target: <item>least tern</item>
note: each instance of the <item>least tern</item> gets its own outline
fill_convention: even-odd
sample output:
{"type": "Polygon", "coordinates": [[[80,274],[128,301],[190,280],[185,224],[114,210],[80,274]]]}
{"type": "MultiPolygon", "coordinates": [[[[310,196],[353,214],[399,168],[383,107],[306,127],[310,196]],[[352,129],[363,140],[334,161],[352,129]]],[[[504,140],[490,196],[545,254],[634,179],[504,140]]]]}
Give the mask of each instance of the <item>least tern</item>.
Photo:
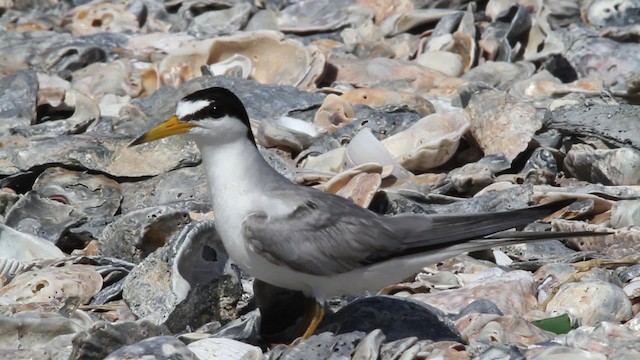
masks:
{"type": "Polygon", "coordinates": [[[570,204],[573,200],[563,201],[505,212],[445,215],[403,214],[392,216],[383,216],[361,207],[344,198],[290,182],[267,163],[257,149],[247,113],[240,99],[228,89],[216,87],[195,92],[179,100],[175,115],[139,137],[130,146],[141,144],[177,134],[187,134],[199,148],[211,192],[217,230],[231,259],[247,273],[269,284],[302,292],[316,299],[315,316],[302,338],[312,335],[323,316],[323,303],[328,297],[374,291],[404,279],[426,266],[466,252],[481,250],[504,244],[565,236],[567,234],[519,232],[495,235],[495,233],[533,222],[570,204]]]}

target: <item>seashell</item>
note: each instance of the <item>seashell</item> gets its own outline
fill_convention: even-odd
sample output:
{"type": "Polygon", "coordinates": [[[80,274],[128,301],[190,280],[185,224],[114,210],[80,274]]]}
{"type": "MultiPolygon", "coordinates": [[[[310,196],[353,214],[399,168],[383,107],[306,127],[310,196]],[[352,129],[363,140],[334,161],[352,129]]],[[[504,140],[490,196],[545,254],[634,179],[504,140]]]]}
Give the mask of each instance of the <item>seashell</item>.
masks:
{"type": "Polygon", "coordinates": [[[306,157],[302,163],[302,167],[306,169],[313,169],[317,171],[321,171],[333,173],[338,173],[343,170],[346,150],[346,147],[340,147],[320,154],[316,156],[310,156],[306,157]]]}
{"type": "Polygon", "coordinates": [[[192,9],[198,5],[202,6],[201,1],[190,1],[182,4],[178,13],[183,19],[186,18],[188,25],[187,32],[199,38],[213,37],[233,33],[243,28],[247,23],[253,9],[252,4],[240,2],[228,7],[228,3],[220,4],[215,4],[215,1],[209,5],[215,9],[203,12],[198,9],[192,9]],[[185,15],[192,13],[200,13],[192,19],[188,19],[185,15]]]}
{"type": "Polygon", "coordinates": [[[105,32],[114,32],[119,33],[127,31],[136,32],[139,30],[139,23],[137,18],[122,4],[115,4],[104,2],[93,2],[89,4],[77,6],[71,11],[65,21],[65,26],[70,29],[71,33],[76,36],[90,35],[105,32]]]}
{"type": "Polygon", "coordinates": [[[462,58],[459,54],[445,51],[428,51],[421,54],[415,61],[419,64],[428,68],[439,71],[448,76],[457,77],[461,75],[465,70],[462,58]]]}
{"type": "Polygon", "coordinates": [[[1,283],[5,280],[11,281],[16,275],[26,269],[27,265],[24,263],[15,259],[0,257],[0,289],[5,284],[1,283]]]}
{"type": "Polygon", "coordinates": [[[495,342],[503,344],[516,343],[527,345],[553,340],[555,334],[541,329],[536,326],[529,321],[519,316],[509,315],[502,316],[494,314],[472,313],[461,317],[457,322],[457,327],[466,341],[475,342],[495,342]]]}
{"type": "Polygon", "coordinates": [[[195,341],[186,346],[200,359],[223,360],[257,359],[262,356],[262,352],[259,347],[244,343],[233,339],[223,338],[215,338],[213,337],[195,341]]]}
{"type": "Polygon", "coordinates": [[[479,163],[470,163],[453,170],[449,174],[451,182],[457,191],[464,194],[467,193],[474,193],[478,192],[482,189],[484,189],[494,182],[494,175],[487,165],[479,163]]]}
{"type": "Polygon", "coordinates": [[[401,166],[412,172],[420,173],[443,164],[451,158],[455,153],[462,137],[469,128],[469,123],[461,113],[449,113],[447,114],[434,114],[424,117],[408,129],[394,135],[382,141],[385,147],[401,166]]]}
{"type": "Polygon", "coordinates": [[[565,50],[565,46],[563,42],[556,32],[553,31],[548,21],[549,13],[549,9],[547,6],[543,6],[538,9],[536,15],[532,17],[532,24],[528,35],[527,44],[524,50],[523,59],[529,61],[535,61],[547,58],[551,55],[563,53],[565,50]]]}
{"type": "Polygon", "coordinates": [[[632,185],[640,183],[640,173],[637,166],[640,162],[640,151],[632,148],[602,149],[593,149],[590,145],[576,144],[571,147],[564,161],[564,166],[567,173],[580,179],[607,185],[632,185]]]}
{"type": "Polygon", "coordinates": [[[32,190],[21,197],[10,209],[5,219],[5,224],[19,231],[24,232],[41,237],[56,244],[57,246],[64,247],[66,251],[71,251],[66,247],[67,231],[71,228],[87,221],[87,215],[66,204],[40,196],[36,191],[32,190]]]}
{"type": "Polygon", "coordinates": [[[273,147],[283,149],[287,149],[295,153],[298,153],[309,146],[312,143],[313,139],[318,133],[315,126],[305,121],[289,117],[282,117],[273,122],[263,121],[259,123],[256,135],[257,142],[266,147],[273,147]]]}
{"type": "Polygon", "coordinates": [[[342,188],[348,184],[353,178],[362,173],[383,175],[385,168],[379,164],[373,163],[365,163],[349,169],[345,170],[331,178],[330,180],[323,184],[322,191],[328,192],[334,194],[338,192],[342,188]]]}
{"type": "Polygon", "coordinates": [[[199,360],[187,347],[184,343],[172,336],[158,336],[154,337],[150,337],[135,343],[121,347],[114,351],[104,358],[104,360],[117,360],[129,358],[146,359],[174,359],[195,360],[199,360]]]}
{"type": "Polygon", "coordinates": [[[377,25],[393,14],[410,12],[414,6],[411,1],[405,0],[396,1],[392,0],[358,0],[358,5],[365,6],[372,10],[374,14],[374,20],[377,25]]]}
{"type": "Polygon", "coordinates": [[[352,178],[346,185],[336,192],[336,194],[351,200],[362,207],[367,208],[380,187],[382,182],[381,175],[376,173],[360,173],[352,178]]]}
{"type": "Polygon", "coordinates": [[[244,79],[248,78],[253,69],[253,64],[249,58],[240,54],[235,54],[227,59],[210,65],[204,65],[211,76],[215,76],[224,75],[243,78],[244,79]]]}
{"type": "Polygon", "coordinates": [[[611,221],[611,226],[614,228],[619,228],[635,226],[640,226],[640,201],[636,200],[624,200],[616,202],[612,210],[611,221]]]}
{"type": "Polygon", "coordinates": [[[314,119],[314,123],[318,129],[322,129],[330,133],[343,125],[348,123],[355,118],[355,114],[350,104],[339,96],[333,94],[329,94],[325,98],[322,104],[316,113],[314,119]]]}
{"type": "Polygon", "coordinates": [[[376,139],[368,128],[362,128],[354,137],[346,148],[344,157],[345,167],[353,167],[368,163],[376,163],[385,166],[393,166],[392,174],[397,178],[405,178],[411,174],[401,166],[392,156],[392,155],[382,142],[376,139]]]}
{"type": "Polygon", "coordinates": [[[631,304],[624,291],[618,286],[612,283],[599,280],[587,280],[583,281],[563,284],[555,295],[546,305],[546,311],[553,316],[565,313],[568,313],[574,322],[581,325],[595,325],[604,321],[617,322],[623,322],[628,320],[633,316],[631,308],[631,304]]]}
{"type": "MultiPolygon", "coordinates": [[[[46,240],[30,234],[18,231],[4,224],[0,224],[0,253],[6,261],[11,261],[28,262],[35,259],[43,259],[62,258],[66,255],[56,246],[46,240]]],[[[4,266],[14,266],[8,263],[4,266]]]]}
{"type": "Polygon", "coordinates": [[[60,338],[69,340],[69,347],[74,333],[81,331],[90,325],[92,320],[89,316],[81,310],[75,310],[71,317],[53,311],[31,310],[24,310],[11,314],[3,315],[2,320],[2,325],[3,331],[0,335],[0,340],[6,352],[12,354],[11,357],[15,354],[23,359],[25,349],[35,352],[27,356],[30,358],[39,358],[46,357],[44,349],[45,347],[53,353],[63,355],[68,350],[65,345],[64,351],[57,351],[54,346],[56,342],[65,342],[60,338]]]}
{"type": "Polygon", "coordinates": [[[506,273],[498,269],[488,269],[475,275],[474,279],[460,288],[447,290],[429,294],[413,294],[408,297],[436,307],[446,312],[457,313],[475,300],[480,299],[492,300],[505,315],[517,315],[533,309],[537,304],[535,296],[535,281],[529,272],[517,270],[506,273]],[[511,295],[508,299],[498,294],[508,290],[511,295]]]}
{"type": "Polygon", "coordinates": [[[36,73],[30,70],[20,70],[8,75],[0,78],[0,89],[4,90],[0,95],[0,101],[3,105],[0,109],[0,119],[4,119],[0,124],[0,131],[4,132],[13,127],[23,127],[28,126],[36,120],[36,101],[38,94],[38,81],[36,73]],[[6,90],[11,89],[11,91],[6,90]]]}
{"type": "Polygon", "coordinates": [[[303,0],[294,3],[288,6],[278,13],[276,19],[278,29],[283,32],[293,33],[325,32],[339,29],[347,24],[349,20],[349,12],[348,7],[353,4],[352,0],[319,1],[315,0],[303,0]]]}
{"type": "Polygon", "coordinates": [[[410,29],[430,23],[434,23],[446,16],[461,12],[457,10],[439,9],[412,9],[405,12],[397,13],[387,17],[380,25],[380,29],[385,36],[391,36],[406,32],[410,29]]]}
{"type": "Polygon", "coordinates": [[[460,78],[474,82],[481,82],[500,90],[507,90],[511,93],[514,92],[514,82],[521,80],[525,81],[541,73],[545,73],[544,69],[535,75],[536,69],[535,64],[524,61],[514,63],[487,61],[464,73],[460,78]]]}
{"type": "Polygon", "coordinates": [[[517,5],[516,0],[489,0],[485,8],[486,15],[490,17],[493,22],[495,22],[497,18],[505,13],[510,10],[512,6],[517,5]]]}
{"type": "Polygon", "coordinates": [[[95,175],[53,167],[45,170],[35,181],[33,186],[33,190],[37,191],[41,196],[61,202],[72,206],[76,209],[94,218],[108,218],[114,215],[119,208],[122,197],[120,185],[115,181],[103,175],[95,175]]]}
{"type": "Polygon", "coordinates": [[[627,147],[640,150],[640,127],[636,126],[638,115],[638,107],[634,105],[621,104],[617,105],[601,105],[585,106],[584,101],[578,106],[564,106],[556,108],[545,116],[545,126],[550,129],[556,129],[562,132],[598,138],[622,148],[627,147]]]}
{"type": "Polygon", "coordinates": [[[225,60],[237,54],[243,55],[251,60],[253,67],[250,78],[262,83],[294,85],[304,87],[310,86],[320,75],[324,68],[324,60],[315,53],[296,40],[285,39],[282,33],[270,31],[256,31],[230,36],[198,41],[194,40],[177,49],[170,52],[160,63],[159,70],[161,78],[172,83],[180,83],[193,77],[202,76],[200,66],[212,64],[225,60]]]}
{"type": "Polygon", "coordinates": [[[94,295],[98,293],[102,287],[103,282],[101,276],[96,272],[92,266],[82,265],[69,265],[61,267],[47,267],[40,269],[33,269],[18,275],[7,285],[0,289],[0,302],[5,303],[28,303],[45,302],[60,298],[76,297],[80,298],[81,303],[88,303],[94,295]]]}
{"type": "Polygon", "coordinates": [[[613,27],[631,25],[637,24],[637,13],[639,4],[635,1],[631,0],[619,0],[614,2],[603,0],[594,0],[585,3],[581,3],[581,14],[586,23],[596,27],[613,27]]]}
{"type": "Polygon", "coordinates": [[[422,95],[445,96],[452,96],[460,86],[467,82],[457,78],[447,76],[439,72],[417,64],[413,62],[383,58],[365,59],[341,59],[335,58],[329,60],[329,64],[336,68],[336,77],[334,81],[353,84],[357,87],[370,87],[383,82],[394,82],[402,80],[407,81],[406,86],[394,89],[404,91],[418,93],[422,95]]]}
{"type": "Polygon", "coordinates": [[[485,154],[503,153],[509,160],[513,160],[516,156],[526,149],[535,132],[543,126],[541,120],[537,115],[535,109],[530,105],[519,101],[514,97],[507,94],[495,91],[483,91],[471,97],[469,104],[465,109],[465,114],[469,120],[471,132],[485,154]]]}
{"type": "Polygon", "coordinates": [[[475,37],[476,39],[476,34],[474,18],[475,2],[468,5],[467,10],[462,18],[457,31],[453,33],[453,45],[450,51],[461,56],[464,71],[468,71],[476,62],[476,55],[477,51],[475,37]]]}
{"type": "Polygon", "coordinates": [[[123,96],[138,97],[142,90],[140,75],[136,73],[131,61],[124,59],[120,59],[107,63],[94,63],[87,66],[72,73],[72,79],[71,83],[73,88],[80,93],[88,95],[98,99],[107,94],[123,96]]]}
{"type": "Polygon", "coordinates": [[[434,106],[429,101],[422,97],[408,92],[387,90],[378,88],[360,88],[344,92],[340,97],[347,101],[352,105],[366,105],[373,108],[383,107],[389,105],[396,105],[403,104],[415,110],[420,114],[425,116],[435,112],[434,106]]]}
{"type": "Polygon", "coordinates": [[[166,324],[174,333],[187,327],[198,327],[209,321],[217,320],[227,322],[238,316],[234,306],[242,292],[237,273],[229,266],[227,256],[212,221],[209,219],[190,223],[173,233],[165,245],[152,253],[130,272],[124,281],[123,298],[136,316],[143,317],[157,324],[166,324]]]}

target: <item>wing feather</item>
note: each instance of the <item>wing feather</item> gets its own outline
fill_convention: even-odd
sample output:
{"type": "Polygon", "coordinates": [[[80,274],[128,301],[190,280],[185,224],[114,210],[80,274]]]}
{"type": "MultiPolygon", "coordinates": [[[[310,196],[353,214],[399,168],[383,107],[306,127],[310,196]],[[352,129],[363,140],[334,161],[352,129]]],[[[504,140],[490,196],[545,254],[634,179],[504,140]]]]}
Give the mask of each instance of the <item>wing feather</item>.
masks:
{"type": "Polygon", "coordinates": [[[569,200],[529,208],[493,213],[446,215],[404,214],[392,217],[382,216],[360,207],[346,199],[310,188],[295,192],[274,191],[270,196],[288,202],[293,211],[282,216],[270,216],[264,212],[255,212],[246,217],[243,223],[243,236],[252,249],[272,262],[305,273],[317,275],[333,275],[350,271],[369,264],[388,260],[394,257],[447,249],[452,246],[461,253],[470,248],[487,248],[509,242],[522,242],[554,238],[553,232],[532,237],[528,232],[521,237],[512,232],[507,239],[488,239],[464,246],[462,244],[514,227],[528,224],[569,204],[569,200]]]}

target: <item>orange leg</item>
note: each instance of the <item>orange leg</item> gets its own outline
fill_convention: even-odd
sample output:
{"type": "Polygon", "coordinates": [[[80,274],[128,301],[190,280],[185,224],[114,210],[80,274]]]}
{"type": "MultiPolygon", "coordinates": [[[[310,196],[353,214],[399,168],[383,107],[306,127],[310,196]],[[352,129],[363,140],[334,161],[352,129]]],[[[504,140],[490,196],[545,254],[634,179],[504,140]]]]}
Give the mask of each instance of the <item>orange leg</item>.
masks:
{"type": "Polygon", "coordinates": [[[324,318],[325,312],[324,306],[320,304],[316,301],[314,301],[314,305],[310,315],[312,315],[308,326],[301,338],[301,340],[305,340],[313,335],[317,329],[319,325],[324,318]]]}

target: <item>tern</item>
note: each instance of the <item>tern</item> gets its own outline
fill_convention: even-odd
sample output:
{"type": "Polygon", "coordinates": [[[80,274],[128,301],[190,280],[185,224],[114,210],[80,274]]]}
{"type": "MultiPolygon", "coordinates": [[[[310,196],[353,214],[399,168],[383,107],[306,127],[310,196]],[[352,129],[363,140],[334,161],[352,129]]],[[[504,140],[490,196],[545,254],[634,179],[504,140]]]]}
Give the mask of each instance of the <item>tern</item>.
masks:
{"type": "MultiPolygon", "coordinates": [[[[231,259],[248,274],[269,284],[302,292],[316,299],[311,321],[302,338],[312,336],[324,315],[324,300],[333,296],[375,291],[407,278],[424,267],[466,252],[476,251],[506,244],[570,236],[565,233],[503,231],[528,224],[561,209],[575,200],[564,200],[522,209],[492,213],[458,214],[401,214],[393,216],[380,215],[358,205],[345,198],[293,183],[272,168],[262,157],[256,145],[246,110],[240,99],[227,88],[213,87],[194,92],[179,101],[174,116],[154,127],[131,143],[132,146],[179,134],[187,134],[199,148],[211,192],[216,228],[231,259]]],[[[574,232],[573,236],[586,236],[574,232]]]]}

